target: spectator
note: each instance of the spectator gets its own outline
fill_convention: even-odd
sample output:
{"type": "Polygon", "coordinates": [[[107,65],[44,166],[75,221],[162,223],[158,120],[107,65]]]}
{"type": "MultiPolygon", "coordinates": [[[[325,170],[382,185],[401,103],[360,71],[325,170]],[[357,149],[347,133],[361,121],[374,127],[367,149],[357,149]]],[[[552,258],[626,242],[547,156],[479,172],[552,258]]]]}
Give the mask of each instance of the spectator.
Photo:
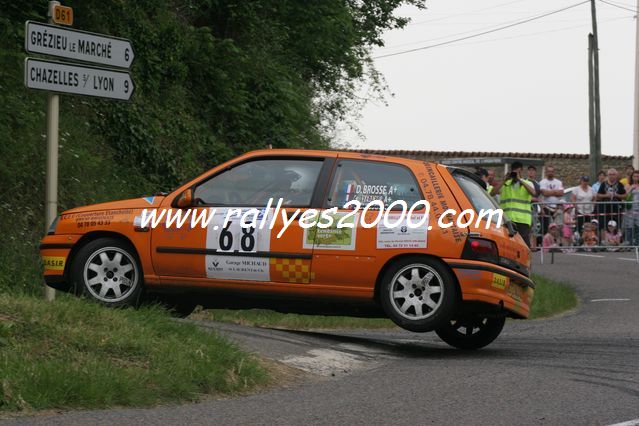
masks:
{"type": "Polygon", "coordinates": [[[637,170],[632,173],[630,183],[625,188],[628,195],[626,201],[630,201],[624,219],[624,223],[625,241],[630,245],[635,246],[639,246],[639,170],[637,170]]]}
{"type": "Polygon", "coordinates": [[[605,223],[610,220],[614,220],[620,222],[620,217],[622,209],[622,203],[620,202],[626,198],[626,191],[623,185],[618,180],[618,172],[613,167],[607,171],[607,179],[600,185],[597,195],[597,200],[602,202],[597,207],[597,213],[599,217],[600,229],[603,229],[605,223]]]}
{"type": "Polygon", "coordinates": [[[602,245],[607,246],[619,246],[621,243],[622,234],[617,227],[617,222],[613,220],[609,220],[607,225],[607,229],[605,230],[602,245]]]}
{"type": "Polygon", "coordinates": [[[603,171],[599,171],[599,172],[597,175],[597,182],[595,182],[592,186],[593,190],[596,192],[598,192],[600,185],[605,181],[606,177],[606,173],[603,171]]]}
{"type": "Polygon", "coordinates": [[[580,185],[574,188],[571,196],[571,200],[575,205],[577,224],[578,229],[581,229],[585,222],[589,222],[593,218],[594,204],[588,204],[596,199],[596,192],[593,188],[589,186],[589,178],[583,175],[580,179],[580,185]]]}
{"type": "Polygon", "coordinates": [[[488,172],[487,170],[482,168],[478,168],[476,172],[476,175],[480,177],[480,179],[485,183],[485,187],[486,191],[490,196],[492,193],[493,189],[492,185],[488,182],[488,172]]]}
{"type": "Polygon", "coordinates": [[[628,186],[631,181],[633,172],[634,172],[634,167],[631,165],[629,165],[625,167],[625,175],[624,177],[620,179],[620,183],[625,186],[628,186]]]}
{"type": "Polygon", "coordinates": [[[511,172],[507,180],[505,180],[501,189],[501,207],[506,215],[513,223],[516,229],[530,248],[530,231],[532,220],[531,199],[535,193],[535,189],[531,182],[521,176],[523,169],[523,163],[516,161],[511,164],[511,172]]]}
{"type": "MultiPolygon", "coordinates": [[[[533,205],[532,212],[531,239],[531,248],[536,248],[539,244],[537,235],[541,234],[540,233],[539,228],[539,217],[540,209],[539,205],[533,205]]],[[[536,180],[537,174],[537,168],[533,165],[529,165],[527,169],[528,179],[533,185],[535,189],[535,194],[531,200],[534,203],[538,203],[540,200],[540,195],[541,195],[539,182],[536,180]]]]}
{"type": "Polygon", "coordinates": [[[495,175],[495,171],[492,169],[488,169],[487,171],[488,175],[487,178],[487,182],[492,188],[492,192],[489,192],[489,195],[496,196],[500,191],[501,183],[496,179],[495,175]]]}
{"type": "Polygon", "coordinates": [[[532,199],[533,202],[537,202],[539,201],[539,197],[541,193],[540,190],[540,185],[538,181],[536,180],[537,174],[537,170],[535,166],[533,165],[529,165],[527,169],[528,180],[532,183],[535,189],[535,194],[532,199]]]}
{"type": "Polygon", "coordinates": [[[564,194],[562,182],[558,179],[555,179],[555,171],[553,166],[550,165],[546,167],[546,177],[540,183],[540,190],[543,197],[543,202],[541,219],[542,231],[545,235],[549,223],[553,222],[557,215],[557,203],[564,194]]]}
{"type": "Polygon", "coordinates": [[[559,243],[560,237],[559,230],[557,224],[553,223],[548,226],[548,232],[544,236],[542,241],[542,245],[544,252],[550,251],[550,249],[559,247],[559,243]]]}
{"type": "Polygon", "coordinates": [[[562,246],[571,246],[574,228],[574,206],[571,204],[565,204],[563,207],[563,214],[562,237],[562,246]]]}
{"type": "MultiPolygon", "coordinates": [[[[583,230],[581,238],[584,247],[590,247],[598,245],[598,239],[597,232],[598,222],[595,218],[589,223],[584,223],[583,230]]],[[[591,251],[588,248],[587,251],[591,251]]]]}

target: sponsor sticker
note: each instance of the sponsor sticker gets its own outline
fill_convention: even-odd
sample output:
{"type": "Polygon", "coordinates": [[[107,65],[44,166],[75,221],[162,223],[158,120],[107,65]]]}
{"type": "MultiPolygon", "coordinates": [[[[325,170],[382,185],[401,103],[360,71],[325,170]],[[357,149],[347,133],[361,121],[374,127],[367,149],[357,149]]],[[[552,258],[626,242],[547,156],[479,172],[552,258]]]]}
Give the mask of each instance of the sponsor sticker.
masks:
{"type": "Polygon", "coordinates": [[[503,290],[505,289],[508,283],[508,277],[505,276],[494,272],[492,282],[492,286],[503,290]]]}
{"type": "Polygon", "coordinates": [[[397,226],[387,228],[381,220],[377,227],[377,238],[376,249],[383,249],[414,248],[427,248],[427,236],[428,218],[423,214],[413,214],[411,217],[411,223],[416,224],[423,223],[423,225],[418,227],[409,227],[407,223],[408,219],[406,216],[398,223],[402,214],[388,214],[388,224],[397,224],[397,226]]]}
{"type": "Polygon", "coordinates": [[[64,270],[66,258],[65,257],[51,256],[43,256],[43,262],[45,270],[64,270]]]}
{"type": "Polygon", "coordinates": [[[269,259],[264,257],[226,256],[206,255],[206,269],[207,277],[219,279],[260,281],[270,281],[269,266],[269,259]]]}
{"type": "Polygon", "coordinates": [[[331,215],[334,219],[332,225],[326,228],[320,228],[316,226],[304,230],[303,237],[303,249],[310,249],[341,250],[355,250],[358,217],[359,215],[352,212],[337,212],[331,215]],[[338,229],[338,223],[347,224],[349,225],[338,229]]]}

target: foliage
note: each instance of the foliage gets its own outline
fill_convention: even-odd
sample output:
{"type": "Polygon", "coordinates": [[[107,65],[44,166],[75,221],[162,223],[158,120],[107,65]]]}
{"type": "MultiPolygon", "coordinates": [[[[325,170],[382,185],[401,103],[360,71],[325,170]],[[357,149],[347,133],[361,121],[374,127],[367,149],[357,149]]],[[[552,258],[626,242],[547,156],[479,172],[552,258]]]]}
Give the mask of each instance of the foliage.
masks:
{"type": "MultiPolygon", "coordinates": [[[[63,3],[74,8],[75,28],[129,38],[133,43],[136,57],[131,72],[137,88],[130,103],[61,95],[60,142],[60,211],[74,206],[167,190],[213,166],[247,150],[267,147],[326,148],[335,123],[349,115],[361,104],[354,93],[364,80],[381,94],[383,81],[371,65],[370,47],[382,44],[381,34],[387,29],[400,28],[408,21],[393,14],[399,6],[409,4],[424,7],[424,0],[326,0],[312,3],[296,0],[68,0],[63,3]]],[[[46,21],[46,1],[26,2],[0,1],[0,157],[7,163],[0,170],[0,191],[4,213],[0,225],[0,287],[34,288],[38,280],[37,242],[45,226],[43,219],[45,145],[45,94],[23,88],[24,20],[46,21]]]]}

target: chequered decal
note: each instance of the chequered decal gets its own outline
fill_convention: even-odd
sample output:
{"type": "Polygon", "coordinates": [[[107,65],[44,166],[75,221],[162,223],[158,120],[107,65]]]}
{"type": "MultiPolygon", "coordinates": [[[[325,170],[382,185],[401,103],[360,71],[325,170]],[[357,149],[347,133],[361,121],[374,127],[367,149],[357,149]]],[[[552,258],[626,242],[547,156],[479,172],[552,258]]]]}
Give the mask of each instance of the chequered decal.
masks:
{"type": "Polygon", "coordinates": [[[270,258],[270,272],[272,281],[280,282],[301,283],[309,283],[314,279],[314,275],[310,270],[311,263],[310,260],[302,259],[274,258],[270,258]]]}

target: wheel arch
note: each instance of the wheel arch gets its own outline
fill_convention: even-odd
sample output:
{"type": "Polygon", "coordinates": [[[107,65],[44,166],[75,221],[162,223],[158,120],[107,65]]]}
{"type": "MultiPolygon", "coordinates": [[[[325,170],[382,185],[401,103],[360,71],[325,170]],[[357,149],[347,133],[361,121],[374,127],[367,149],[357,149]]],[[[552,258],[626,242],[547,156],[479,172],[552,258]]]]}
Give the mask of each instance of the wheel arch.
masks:
{"type": "Polygon", "coordinates": [[[90,242],[100,238],[112,238],[117,239],[127,244],[131,249],[134,255],[136,256],[140,270],[142,281],[144,277],[144,272],[142,263],[140,260],[140,256],[135,246],[131,240],[123,234],[111,231],[105,231],[99,230],[95,231],[89,232],[81,237],[71,249],[67,258],[68,260],[65,267],[64,275],[66,280],[70,280],[70,271],[78,251],[83,247],[90,242]]]}
{"type": "Polygon", "coordinates": [[[419,253],[404,253],[395,256],[387,260],[378,273],[375,284],[374,293],[374,300],[378,303],[380,303],[380,289],[383,277],[388,269],[396,262],[403,259],[419,257],[420,258],[433,260],[441,264],[444,268],[450,272],[456,289],[456,297],[461,304],[462,300],[462,296],[461,287],[456,275],[451,267],[444,261],[440,257],[429,254],[419,253]]]}

